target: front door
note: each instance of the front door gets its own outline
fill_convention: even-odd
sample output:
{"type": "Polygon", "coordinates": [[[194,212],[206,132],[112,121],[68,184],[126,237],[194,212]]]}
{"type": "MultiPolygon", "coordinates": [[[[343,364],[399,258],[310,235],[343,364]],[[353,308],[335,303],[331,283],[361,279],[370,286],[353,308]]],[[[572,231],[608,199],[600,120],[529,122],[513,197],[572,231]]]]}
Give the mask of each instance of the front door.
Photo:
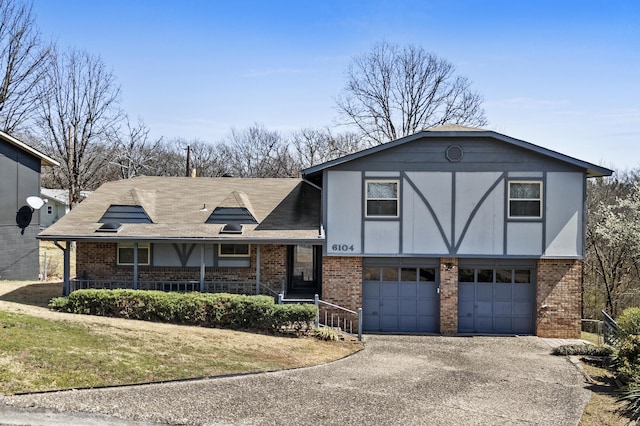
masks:
{"type": "Polygon", "coordinates": [[[319,289],[320,278],[321,246],[303,245],[288,246],[288,291],[294,293],[308,293],[310,294],[317,293],[319,289]]]}

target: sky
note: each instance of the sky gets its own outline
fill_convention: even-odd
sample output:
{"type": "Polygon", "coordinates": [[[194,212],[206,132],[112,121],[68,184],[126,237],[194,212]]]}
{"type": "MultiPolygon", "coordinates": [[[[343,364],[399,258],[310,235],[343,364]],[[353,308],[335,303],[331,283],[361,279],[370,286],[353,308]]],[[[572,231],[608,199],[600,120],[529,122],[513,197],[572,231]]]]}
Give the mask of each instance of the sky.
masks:
{"type": "Polygon", "coordinates": [[[340,131],[335,100],[345,86],[345,73],[352,58],[368,51],[379,40],[401,45],[415,44],[455,64],[458,73],[473,81],[473,88],[484,97],[484,107],[489,123],[485,128],[587,161],[621,171],[640,167],[640,2],[633,0],[512,0],[508,1],[434,0],[355,1],[343,0],[207,0],[33,0],[33,8],[42,36],[57,43],[61,48],[80,49],[99,56],[115,75],[122,91],[122,107],[133,121],[144,120],[153,137],[196,139],[214,143],[228,136],[232,128],[241,129],[256,124],[284,132],[328,126],[340,131]]]}

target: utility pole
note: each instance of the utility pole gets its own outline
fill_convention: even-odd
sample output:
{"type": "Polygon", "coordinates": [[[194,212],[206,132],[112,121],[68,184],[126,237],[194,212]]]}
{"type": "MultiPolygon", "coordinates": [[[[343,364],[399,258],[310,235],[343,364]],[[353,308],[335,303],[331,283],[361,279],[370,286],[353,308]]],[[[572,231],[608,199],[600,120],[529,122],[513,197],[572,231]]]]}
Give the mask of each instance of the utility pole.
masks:
{"type": "Polygon", "coordinates": [[[186,170],[185,176],[190,178],[191,174],[190,168],[191,170],[190,161],[190,146],[187,146],[186,168],[186,170]]]}

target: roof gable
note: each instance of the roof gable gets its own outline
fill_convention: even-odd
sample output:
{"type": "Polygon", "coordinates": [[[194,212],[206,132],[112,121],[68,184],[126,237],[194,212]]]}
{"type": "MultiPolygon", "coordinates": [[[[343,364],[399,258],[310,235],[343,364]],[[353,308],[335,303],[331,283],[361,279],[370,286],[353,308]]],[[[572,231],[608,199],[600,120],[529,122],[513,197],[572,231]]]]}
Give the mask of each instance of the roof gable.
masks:
{"type": "Polygon", "coordinates": [[[23,151],[28,153],[39,159],[42,165],[55,166],[59,166],[58,162],[50,157],[22,142],[10,135],[0,130],[0,138],[8,143],[17,147],[23,151]]]}
{"type": "Polygon", "coordinates": [[[531,143],[510,137],[502,134],[487,130],[456,125],[444,125],[393,141],[361,151],[312,167],[306,169],[302,171],[303,176],[310,177],[318,174],[324,170],[391,150],[397,147],[412,143],[423,139],[428,143],[436,139],[447,139],[452,145],[461,140],[472,140],[489,139],[525,150],[531,153],[564,163],[569,166],[584,170],[588,177],[609,176],[614,172],[606,168],[583,161],[531,143]]]}

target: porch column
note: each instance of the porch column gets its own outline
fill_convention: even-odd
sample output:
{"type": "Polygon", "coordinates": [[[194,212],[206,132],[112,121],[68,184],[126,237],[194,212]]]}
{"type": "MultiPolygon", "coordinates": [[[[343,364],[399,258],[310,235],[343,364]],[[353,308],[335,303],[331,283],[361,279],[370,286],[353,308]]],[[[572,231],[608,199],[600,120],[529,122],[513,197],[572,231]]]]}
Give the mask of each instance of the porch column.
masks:
{"type": "Polygon", "coordinates": [[[138,289],[138,241],[134,242],[134,256],[133,275],[133,289],[136,290],[138,289]]]}
{"type": "Polygon", "coordinates": [[[202,293],[204,292],[205,270],[205,246],[204,242],[201,246],[200,255],[200,292],[202,293]]]}
{"type": "Polygon", "coordinates": [[[56,240],[53,244],[59,248],[59,249],[63,250],[63,279],[64,283],[63,288],[63,296],[68,296],[70,293],[70,250],[69,241],[65,242],[65,246],[60,245],[60,243],[56,240]]]}
{"type": "Polygon", "coordinates": [[[63,250],[63,265],[64,287],[64,296],[68,296],[70,293],[70,243],[71,242],[67,241],[63,250]]]}
{"type": "Polygon", "coordinates": [[[256,246],[256,294],[259,295],[260,293],[260,262],[261,264],[260,257],[260,246],[258,243],[256,246]]]}

